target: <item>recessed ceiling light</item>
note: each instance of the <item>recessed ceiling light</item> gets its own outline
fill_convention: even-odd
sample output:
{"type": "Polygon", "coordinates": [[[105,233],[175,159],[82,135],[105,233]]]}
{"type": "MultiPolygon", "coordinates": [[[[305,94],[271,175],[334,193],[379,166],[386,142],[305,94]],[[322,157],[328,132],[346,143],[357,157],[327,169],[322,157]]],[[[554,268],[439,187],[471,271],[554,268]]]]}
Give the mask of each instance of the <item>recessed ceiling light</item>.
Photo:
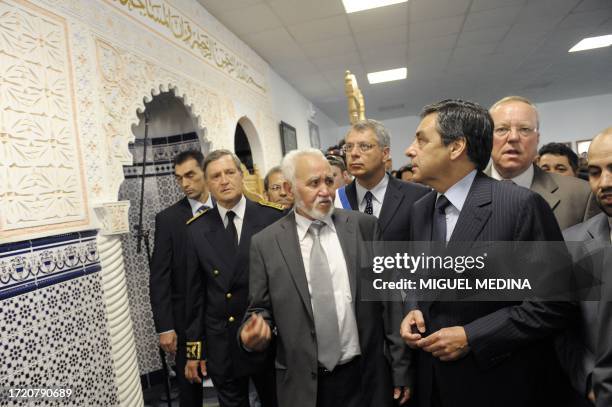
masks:
{"type": "Polygon", "coordinates": [[[612,45],[612,35],[605,35],[601,36],[585,38],[579,42],[567,52],[574,52],[593,49],[598,48],[606,47],[612,45]]]}
{"type": "Polygon", "coordinates": [[[407,75],[407,67],[402,67],[404,68],[400,68],[383,71],[368,73],[367,76],[369,83],[372,84],[380,83],[398,80],[406,79],[407,75]]]}
{"type": "Polygon", "coordinates": [[[409,0],[342,0],[345,9],[347,14],[370,9],[382,7],[395,4],[404,3],[409,0]]]}

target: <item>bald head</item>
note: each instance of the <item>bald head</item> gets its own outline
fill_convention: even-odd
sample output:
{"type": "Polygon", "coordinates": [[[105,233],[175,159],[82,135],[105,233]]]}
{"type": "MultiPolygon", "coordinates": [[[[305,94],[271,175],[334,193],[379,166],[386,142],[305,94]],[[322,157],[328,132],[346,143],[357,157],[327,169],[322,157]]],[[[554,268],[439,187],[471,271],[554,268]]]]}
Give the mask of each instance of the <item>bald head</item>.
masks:
{"type": "Polygon", "coordinates": [[[610,217],[612,216],[612,127],[609,127],[597,135],[591,142],[588,152],[588,161],[589,183],[594,194],[601,209],[610,217]]]}

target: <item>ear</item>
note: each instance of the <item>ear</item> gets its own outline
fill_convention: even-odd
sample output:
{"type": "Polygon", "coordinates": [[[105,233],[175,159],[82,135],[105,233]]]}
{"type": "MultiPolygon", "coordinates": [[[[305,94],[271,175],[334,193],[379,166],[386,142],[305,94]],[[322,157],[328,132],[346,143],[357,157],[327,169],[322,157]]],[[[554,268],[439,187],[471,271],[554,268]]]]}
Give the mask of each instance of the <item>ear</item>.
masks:
{"type": "Polygon", "coordinates": [[[386,163],[390,156],[390,147],[384,147],[382,151],[383,151],[383,157],[382,159],[383,163],[386,163]]]}
{"type": "Polygon", "coordinates": [[[456,140],[451,143],[450,142],[449,148],[450,158],[451,160],[455,160],[459,158],[464,152],[467,154],[467,141],[465,137],[461,137],[456,140]]]}
{"type": "Polygon", "coordinates": [[[286,180],[284,181],[283,182],[283,189],[287,195],[293,194],[292,193],[292,186],[290,182],[286,180]]]}

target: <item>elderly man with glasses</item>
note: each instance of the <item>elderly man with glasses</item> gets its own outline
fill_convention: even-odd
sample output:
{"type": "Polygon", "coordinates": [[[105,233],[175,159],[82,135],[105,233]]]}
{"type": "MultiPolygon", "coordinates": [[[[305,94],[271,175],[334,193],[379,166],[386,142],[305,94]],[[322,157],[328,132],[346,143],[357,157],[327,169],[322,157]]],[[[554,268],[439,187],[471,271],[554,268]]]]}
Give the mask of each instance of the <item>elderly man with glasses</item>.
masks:
{"type": "Polygon", "coordinates": [[[509,96],[498,101],[489,109],[494,122],[493,143],[491,158],[493,163],[487,174],[498,180],[510,180],[520,186],[530,189],[543,197],[552,208],[561,230],[581,222],[598,213],[597,205],[592,195],[587,182],[576,178],[564,177],[557,174],[547,173],[534,164],[537,156],[537,148],[540,134],[539,129],[539,116],[534,104],[527,99],[519,96],[509,96]]]}

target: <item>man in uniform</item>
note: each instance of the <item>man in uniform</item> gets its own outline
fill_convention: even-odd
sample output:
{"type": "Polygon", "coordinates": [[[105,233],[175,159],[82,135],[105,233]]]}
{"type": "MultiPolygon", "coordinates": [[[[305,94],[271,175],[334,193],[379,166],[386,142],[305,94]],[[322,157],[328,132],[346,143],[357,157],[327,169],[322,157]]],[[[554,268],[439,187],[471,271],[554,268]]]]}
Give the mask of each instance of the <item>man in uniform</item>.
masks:
{"type": "Polygon", "coordinates": [[[156,215],[154,249],[151,263],[150,280],[150,296],[155,326],[159,336],[160,347],[167,353],[176,354],[176,370],[180,394],[180,406],[185,407],[202,405],[202,388],[187,381],[184,376],[185,361],[185,308],[186,254],[184,250],[187,233],[185,222],[197,213],[214,205],[208,192],[204,178],[203,165],[204,158],[201,152],[196,150],[188,150],[177,155],[174,160],[174,171],[176,180],[185,194],[184,198],[156,215]]]}
{"type": "Polygon", "coordinates": [[[273,359],[267,354],[247,354],[240,349],[237,340],[237,332],[248,304],[249,268],[249,249],[252,236],[281,217],[284,213],[281,205],[265,202],[256,203],[246,199],[243,193],[243,179],[239,159],[228,150],[215,150],[208,155],[203,165],[206,182],[218,205],[188,221],[187,268],[187,364],[185,375],[190,381],[201,382],[201,376],[211,375],[221,407],[249,407],[249,378],[254,383],[263,407],[276,406],[276,402],[273,359]]]}

